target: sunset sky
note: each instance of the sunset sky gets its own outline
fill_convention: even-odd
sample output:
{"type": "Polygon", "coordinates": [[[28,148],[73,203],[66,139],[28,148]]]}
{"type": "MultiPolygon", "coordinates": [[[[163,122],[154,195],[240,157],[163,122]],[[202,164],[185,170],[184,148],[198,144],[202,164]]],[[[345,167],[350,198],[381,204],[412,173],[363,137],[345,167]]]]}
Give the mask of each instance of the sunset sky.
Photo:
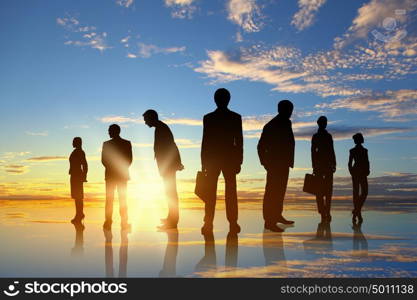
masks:
{"type": "Polygon", "coordinates": [[[115,122],[122,126],[122,137],[133,141],[134,163],[131,168],[133,193],[159,193],[160,181],[153,155],[153,130],[144,125],[141,114],[152,107],[173,130],[186,169],[179,174],[181,192],[191,194],[195,173],[200,167],[200,151],[203,115],[215,109],[213,94],[218,87],[226,87],[233,96],[229,107],[243,116],[245,152],[239,187],[248,197],[261,195],[265,173],[256,154],[256,147],[262,127],[275,115],[278,100],[289,99],[294,103],[293,127],[296,137],[295,169],[291,172],[293,192],[297,192],[297,180],[311,171],[310,140],[317,127],[315,122],[321,114],[329,118],[328,129],[335,140],[339,194],[350,195],[347,167],[348,151],[353,147],[352,134],[363,132],[371,163],[371,196],[416,198],[417,190],[417,2],[413,0],[377,0],[365,1],[297,0],[70,0],[8,0],[0,2],[0,37],[1,41],[0,72],[0,199],[48,199],[69,197],[68,157],[72,150],[72,138],[82,136],[90,168],[86,189],[91,198],[103,198],[104,170],[100,162],[102,142],[108,139],[107,127],[115,122]]]}

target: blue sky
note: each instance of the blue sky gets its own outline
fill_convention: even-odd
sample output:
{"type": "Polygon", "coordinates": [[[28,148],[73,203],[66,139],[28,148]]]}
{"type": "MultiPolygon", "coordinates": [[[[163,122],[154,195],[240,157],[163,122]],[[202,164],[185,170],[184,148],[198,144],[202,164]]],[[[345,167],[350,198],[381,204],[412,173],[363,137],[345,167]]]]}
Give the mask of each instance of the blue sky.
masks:
{"type": "Polygon", "coordinates": [[[309,139],[316,129],[315,120],[323,114],[329,117],[329,131],[334,135],[339,176],[347,176],[346,163],[352,134],[360,130],[364,133],[374,176],[398,173],[417,173],[417,94],[416,85],[417,59],[416,2],[409,0],[334,1],[329,0],[299,1],[267,0],[161,0],[29,1],[18,0],[0,2],[1,47],[0,96],[1,102],[0,123],[3,129],[0,133],[0,179],[1,183],[30,180],[66,181],[66,158],[71,151],[71,141],[74,136],[83,136],[85,151],[92,160],[92,179],[102,181],[102,168],[97,160],[102,142],[107,139],[107,126],[115,121],[123,126],[123,136],[135,143],[135,153],[141,173],[153,167],[151,143],[154,132],[141,123],[141,114],[148,108],[155,108],[170,125],[180,146],[186,169],[180,176],[191,179],[199,167],[199,148],[202,130],[200,122],[204,114],[214,109],[212,95],[217,88],[226,87],[233,93],[230,108],[244,116],[245,140],[245,160],[241,176],[245,178],[263,178],[263,171],[258,162],[256,146],[261,128],[276,112],[276,103],[282,99],[290,99],[295,103],[294,128],[297,136],[296,167],[291,176],[300,177],[310,169],[309,139]]]}

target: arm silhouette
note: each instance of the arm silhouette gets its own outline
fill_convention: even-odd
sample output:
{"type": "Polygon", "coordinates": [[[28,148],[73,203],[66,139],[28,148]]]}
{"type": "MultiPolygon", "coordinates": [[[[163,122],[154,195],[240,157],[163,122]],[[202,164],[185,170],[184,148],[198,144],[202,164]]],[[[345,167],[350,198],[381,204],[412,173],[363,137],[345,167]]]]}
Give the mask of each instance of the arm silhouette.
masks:
{"type": "Polygon", "coordinates": [[[86,158],[85,152],[83,150],[82,154],[81,163],[83,174],[83,180],[86,181],[87,181],[88,165],[86,158]]]}
{"type": "Polygon", "coordinates": [[[266,159],[267,145],[266,131],[264,127],[260,139],[257,146],[258,154],[260,161],[261,165],[263,165],[266,170],[267,168],[267,163],[266,159]]]}
{"type": "Polygon", "coordinates": [[[242,120],[241,116],[239,116],[235,139],[235,144],[238,151],[238,160],[240,166],[243,162],[243,135],[242,124],[242,120]]]}
{"type": "Polygon", "coordinates": [[[331,148],[331,154],[330,152],[331,157],[330,157],[332,168],[333,173],[335,173],[336,169],[336,165],[337,165],[336,161],[336,157],[334,149],[334,144],[332,136],[330,134],[331,148]]]}
{"type": "Polygon", "coordinates": [[[353,158],[352,149],[349,153],[349,157],[348,166],[349,172],[352,176],[353,174],[352,175],[353,167],[353,158]]]}
{"type": "Polygon", "coordinates": [[[203,135],[202,139],[201,156],[201,163],[203,172],[205,169],[206,171],[207,163],[207,152],[208,142],[207,144],[208,138],[207,121],[206,117],[204,117],[203,122],[203,135]]]}

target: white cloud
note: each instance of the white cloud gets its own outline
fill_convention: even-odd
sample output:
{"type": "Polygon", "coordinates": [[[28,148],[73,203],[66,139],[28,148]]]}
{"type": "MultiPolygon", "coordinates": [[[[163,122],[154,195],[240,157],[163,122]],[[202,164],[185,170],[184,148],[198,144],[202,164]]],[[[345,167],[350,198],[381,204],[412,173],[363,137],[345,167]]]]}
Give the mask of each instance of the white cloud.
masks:
{"type": "Polygon", "coordinates": [[[228,4],[227,2],[228,19],[234,23],[240,26],[247,32],[256,32],[260,31],[260,30],[263,25],[261,21],[262,16],[260,8],[257,4],[255,0],[229,0],[228,4]]]}
{"type": "Polygon", "coordinates": [[[378,112],[385,121],[401,121],[403,116],[413,115],[417,115],[417,90],[404,89],[400,90],[388,90],[384,92],[375,92],[368,95],[338,99],[330,103],[323,103],[315,105],[318,108],[343,109],[368,112],[369,111],[378,112]]]}
{"type": "Polygon", "coordinates": [[[311,26],[314,22],[314,20],[315,16],[322,5],[325,4],[326,0],[298,0],[298,5],[300,9],[293,17],[291,24],[295,26],[300,31],[305,29],[306,28],[311,26]]]}
{"type": "Polygon", "coordinates": [[[151,44],[138,43],[138,49],[137,53],[129,53],[128,56],[130,58],[134,58],[139,57],[144,58],[148,58],[155,54],[169,54],[174,53],[183,52],[187,49],[186,48],[185,46],[179,47],[170,47],[164,48],[151,44]]]}
{"type": "Polygon", "coordinates": [[[95,26],[81,26],[80,22],[74,17],[68,15],[68,16],[61,18],[57,18],[57,24],[61,26],[68,31],[72,33],[73,38],[67,40],[64,44],[82,47],[90,47],[98,50],[102,52],[107,49],[112,48],[107,45],[107,32],[98,33],[95,26]]]}
{"type": "Polygon", "coordinates": [[[47,131],[37,132],[27,131],[25,132],[27,135],[34,136],[48,136],[48,132],[47,131]]]}
{"type": "Polygon", "coordinates": [[[134,0],[116,0],[116,4],[117,4],[124,7],[128,8],[129,7],[134,3],[134,0]]]}
{"type": "MultiPolygon", "coordinates": [[[[382,30],[381,26],[386,18],[393,18],[398,26],[404,23],[410,15],[413,10],[417,8],[417,2],[414,0],[371,0],[370,2],[365,4],[358,9],[358,13],[352,22],[352,24],[344,35],[335,39],[335,48],[338,49],[342,48],[356,39],[362,39],[367,37],[371,30],[379,30],[381,34],[385,34],[389,33],[382,30]],[[405,11],[405,14],[395,14],[399,11],[405,11]]],[[[401,30],[401,27],[393,29],[401,30]]]]}
{"type": "Polygon", "coordinates": [[[184,19],[186,18],[191,19],[193,16],[197,8],[193,3],[197,1],[194,0],[165,0],[165,4],[166,6],[171,8],[172,9],[171,16],[174,18],[184,19]]]}

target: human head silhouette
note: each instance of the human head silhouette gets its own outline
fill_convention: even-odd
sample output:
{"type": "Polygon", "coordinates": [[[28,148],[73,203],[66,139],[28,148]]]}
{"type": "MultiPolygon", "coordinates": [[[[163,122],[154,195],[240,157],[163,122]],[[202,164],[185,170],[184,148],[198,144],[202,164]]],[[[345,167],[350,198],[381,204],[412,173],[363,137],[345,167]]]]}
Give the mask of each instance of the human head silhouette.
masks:
{"type": "Polygon", "coordinates": [[[214,98],[215,102],[218,108],[223,109],[227,108],[231,98],[230,92],[226,89],[225,88],[221,88],[215,91],[214,98]]]}
{"type": "Polygon", "coordinates": [[[152,110],[147,110],[143,115],[145,123],[147,126],[151,127],[155,126],[159,119],[158,114],[156,111],[151,109],[152,110]]]}
{"type": "Polygon", "coordinates": [[[81,149],[82,145],[82,139],[79,137],[75,137],[73,140],[72,144],[74,148],[81,149]]]}
{"type": "Polygon", "coordinates": [[[278,114],[282,116],[289,119],[291,117],[293,110],[294,107],[291,101],[287,100],[283,100],[278,103],[278,114]]]}
{"type": "Polygon", "coordinates": [[[362,134],[361,133],[357,133],[352,137],[354,141],[354,142],[356,145],[360,145],[360,144],[364,143],[364,138],[362,134]]]}
{"type": "Polygon", "coordinates": [[[116,138],[120,136],[121,129],[119,125],[115,124],[113,124],[109,126],[108,132],[110,137],[112,138],[116,138]]]}
{"type": "Polygon", "coordinates": [[[320,129],[325,129],[327,126],[327,118],[324,116],[320,116],[317,121],[317,123],[320,129]]]}

